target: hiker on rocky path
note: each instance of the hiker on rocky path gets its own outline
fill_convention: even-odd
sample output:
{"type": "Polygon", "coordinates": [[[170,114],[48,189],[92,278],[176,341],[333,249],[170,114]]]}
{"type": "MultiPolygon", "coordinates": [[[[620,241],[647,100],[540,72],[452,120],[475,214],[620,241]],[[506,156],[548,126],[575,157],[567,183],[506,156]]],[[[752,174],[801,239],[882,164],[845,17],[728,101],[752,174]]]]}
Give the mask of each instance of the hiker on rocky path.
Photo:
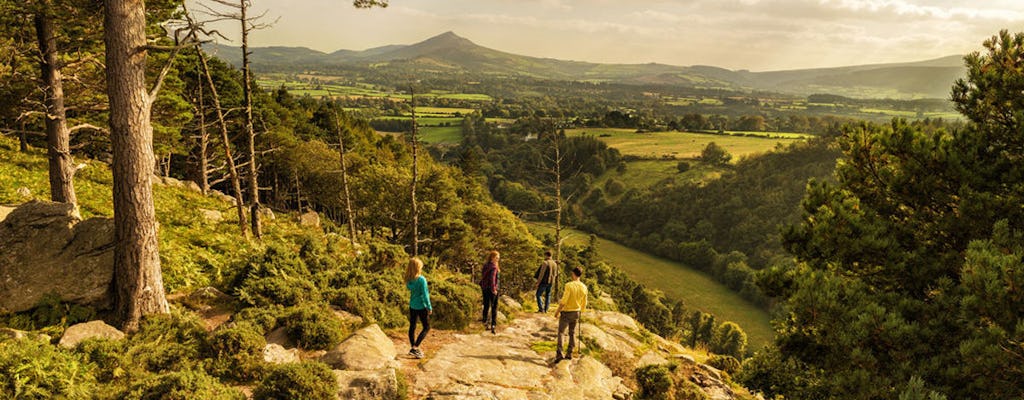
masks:
{"type": "Polygon", "coordinates": [[[500,257],[499,251],[493,250],[488,255],[487,262],[483,265],[481,279],[479,283],[483,294],[483,311],[482,322],[484,323],[485,329],[489,329],[494,334],[495,330],[497,312],[499,275],[500,271],[499,263],[500,257]]]}
{"type": "Polygon", "coordinates": [[[404,277],[406,282],[406,286],[410,292],[409,313],[409,325],[408,336],[411,347],[409,355],[418,358],[424,358],[424,353],[418,348],[430,330],[429,319],[429,315],[432,314],[432,307],[426,278],[422,274],[423,262],[417,258],[413,258],[409,261],[404,277]],[[423,327],[417,338],[415,334],[418,319],[423,327]]]}
{"type": "Polygon", "coordinates": [[[564,359],[571,359],[574,350],[576,346],[576,333],[578,328],[580,317],[585,310],[587,305],[588,290],[585,284],[580,281],[582,275],[582,271],[578,266],[572,269],[572,281],[565,284],[562,297],[558,304],[555,315],[558,320],[558,336],[557,340],[555,361],[556,363],[564,359]],[[563,337],[567,329],[569,336],[568,345],[564,354],[562,350],[563,337]]]}
{"type": "Polygon", "coordinates": [[[552,258],[552,252],[549,250],[545,252],[545,259],[538,268],[535,274],[536,283],[535,286],[536,291],[535,293],[538,310],[539,313],[547,313],[550,302],[550,292],[558,274],[557,264],[552,258]]]}

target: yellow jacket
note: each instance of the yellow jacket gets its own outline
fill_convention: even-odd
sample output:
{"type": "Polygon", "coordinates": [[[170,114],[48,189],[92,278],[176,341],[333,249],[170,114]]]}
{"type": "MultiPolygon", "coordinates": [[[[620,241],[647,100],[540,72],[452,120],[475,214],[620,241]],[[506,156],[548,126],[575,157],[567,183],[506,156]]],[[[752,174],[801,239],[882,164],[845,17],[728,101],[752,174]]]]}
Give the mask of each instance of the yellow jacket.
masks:
{"type": "Polygon", "coordinates": [[[588,292],[586,285],[579,281],[574,280],[565,284],[563,295],[558,304],[557,312],[569,312],[578,311],[582,313],[586,309],[588,292]]]}

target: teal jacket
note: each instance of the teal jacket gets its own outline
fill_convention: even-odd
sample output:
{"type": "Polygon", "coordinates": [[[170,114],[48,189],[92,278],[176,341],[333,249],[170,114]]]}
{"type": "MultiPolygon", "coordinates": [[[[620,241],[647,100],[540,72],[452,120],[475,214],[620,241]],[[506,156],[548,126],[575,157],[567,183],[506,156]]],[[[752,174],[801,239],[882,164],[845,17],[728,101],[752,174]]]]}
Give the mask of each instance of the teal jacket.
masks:
{"type": "Polygon", "coordinates": [[[409,308],[416,310],[422,310],[424,309],[432,311],[432,307],[428,288],[427,281],[422,275],[415,277],[412,281],[407,282],[406,286],[410,291],[410,299],[409,308]]]}

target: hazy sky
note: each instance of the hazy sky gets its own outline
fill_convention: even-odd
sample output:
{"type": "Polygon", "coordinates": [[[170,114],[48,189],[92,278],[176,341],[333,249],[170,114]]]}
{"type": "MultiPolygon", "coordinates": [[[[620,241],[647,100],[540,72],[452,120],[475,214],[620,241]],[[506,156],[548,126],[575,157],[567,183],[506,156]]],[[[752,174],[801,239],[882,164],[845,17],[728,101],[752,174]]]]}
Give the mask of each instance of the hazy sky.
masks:
{"type": "Polygon", "coordinates": [[[1024,31],[1024,0],[564,0],[391,0],[388,9],[353,9],[349,0],[253,0],[254,9],[278,20],[273,27],[253,34],[251,46],[302,46],[328,52],[340,49],[358,50],[390,44],[411,44],[450,30],[482,46],[522,55],[607,63],[641,63],[654,62],[678,65],[713,65],[734,69],[768,70],[921,60],[980,50],[982,41],[1001,30],[1024,31]]]}

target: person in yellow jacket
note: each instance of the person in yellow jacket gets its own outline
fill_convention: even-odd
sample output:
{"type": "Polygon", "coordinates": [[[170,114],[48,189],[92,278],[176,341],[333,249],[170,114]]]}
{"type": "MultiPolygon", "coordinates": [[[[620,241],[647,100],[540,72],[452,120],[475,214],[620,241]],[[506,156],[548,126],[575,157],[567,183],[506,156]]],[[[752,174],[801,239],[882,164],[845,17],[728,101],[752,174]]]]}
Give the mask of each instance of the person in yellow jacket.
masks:
{"type": "Polygon", "coordinates": [[[565,359],[572,359],[573,350],[576,346],[576,331],[578,328],[580,317],[585,310],[587,305],[588,290],[585,284],[580,281],[582,275],[582,271],[578,266],[572,269],[572,281],[565,284],[562,297],[558,304],[555,314],[559,321],[558,328],[558,334],[555,363],[565,359]],[[563,358],[562,348],[563,337],[567,329],[569,334],[568,347],[563,358]]]}

